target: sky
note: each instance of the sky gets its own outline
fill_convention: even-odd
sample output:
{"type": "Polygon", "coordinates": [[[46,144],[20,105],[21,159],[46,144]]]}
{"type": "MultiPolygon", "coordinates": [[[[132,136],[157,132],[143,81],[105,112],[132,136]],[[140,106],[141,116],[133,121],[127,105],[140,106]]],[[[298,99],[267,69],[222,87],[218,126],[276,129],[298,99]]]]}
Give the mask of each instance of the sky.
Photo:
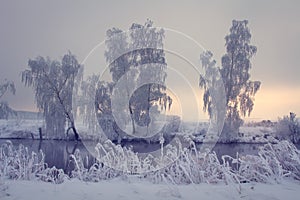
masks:
{"type": "MultiPolygon", "coordinates": [[[[29,0],[25,1],[17,0],[1,0],[0,8],[0,83],[5,79],[14,81],[17,89],[16,95],[6,94],[3,100],[8,101],[11,107],[17,110],[36,110],[34,102],[34,94],[31,88],[25,88],[21,82],[21,72],[26,69],[28,60],[39,56],[48,56],[54,59],[60,59],[69,50],[76,55],[79,61],[83,61],[89,52],[98,44],[105,39],[106,30],[116,27],[126,30],[134,22],[143,24],[148,18],[154,21],[154,25],[178,31],[200,44],[206,49],[212,51],[218,64],[225,51],[225,42],[224,37],[228,34],[233,19],[240,20],[247,19],[252,36],[251,43],[257,46],[258,50],[252,61],[251,80],[258,80],[262,82],[261,88],[256,95],[254,109],[251,115],[251,119],[276,119],[292,111],[300,116],[300,68],[298,59],[300,58],[300,1],[253,0],[249,1],[241,0],[215,1],[190,0],[184,1],[168,0],[162,1],[158,0],[144,1],[133,0],[117,1],[85,1],[59,0],[47,1],[29,0]]],[[[185,111],[189,120],[195,120],[194,106],[190,106],[198,103],[201,108],[201,98],[198,94],[197,100],[192,94],[188,94],[180,99],[182,108],[186,105],[185,111]]],[[[171,75],[168,83],[180,85],[180,81],[173,80],[171,75]]],[[[198,54],[195,50],[187,48],[186,52],[192,55],[198,54]]],[[[179,74],[185,71],[178,63],[176,68],[179,74]]],[[[177,39],[173,37],[173,45],[181,46],[177,39]]],[[[176,65],[175,61],[169,60],[172,65],[176,65]]],[[[179,104],[173,107],[180,107],[179,104]]]]}

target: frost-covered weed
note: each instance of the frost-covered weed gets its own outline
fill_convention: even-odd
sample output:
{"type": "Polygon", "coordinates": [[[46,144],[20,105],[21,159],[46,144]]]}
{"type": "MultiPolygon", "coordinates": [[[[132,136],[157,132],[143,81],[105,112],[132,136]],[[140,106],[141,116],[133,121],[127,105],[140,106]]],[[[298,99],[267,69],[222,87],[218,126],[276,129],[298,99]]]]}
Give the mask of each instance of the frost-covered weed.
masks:
{"type": "Polygon", "coordinates": [[[73,169],[69,175],[66,175],[62,169],[48,168],[44,160],[44,156],[43,152],[35,153],[29,153],[27,148],[21,145],[16,150],[9,141],[0,147],[0,178],[29,180],[36,179],[48,182],[57,183],[62,183],[66,177],[81,179],[79,180],[96,182],[117,177],[121,177],[125,179],[132,175],[158,183],[181,184],[217,183],[221,182],[234,186],[240,193],[240,184],[246,182],[279,182],[286,177],[291,177],[300,181],[300,152],[293,144],[287,141],[282,141],[277,144],[266,144],[259,150],[258,155],[247,155],[242,157],[236,156],[236,158],[226,155],[222,156],[222,160],[219,160],[215,152],[199,152],[192,141],[190,148],[184,148],[178,143],[175,145],[169,145],[163,148],[161,156],[157,157],[149,155],[142,158],[136,153],[129,148],[124,148],[109,141],[96,145],[97,160],[88,170],[85,166],[79,150],[70,156],[69,164],[73,165],[73,169]]]}
{"type": "Polygon", "coordinates": [[[273,180],[279,182],[285,177],[289,176],[295,178],[296,180],[300,180],[300,151],[291,143],[287,141],[282,141],[277,144],[267,144],[262,147],[259,151],[258,156],[248,155],[239,159],[240,166],[237,173],[247,181],[265,182],[269,182],[273,180]]]}
{"type": "Polygon", "coordinates": [[[14,149],[11,142],[7,141],[6,143],[1,146],[0,151],[0,168],[1,176],[3,176],[7,177],[11,179],[17,179],[28,180],[32,179],[35,175],[39,173],[45,169],[44,156],[44,155],[41,151],[38,156],[38,154],[34,153],[35,152],[29,153],[28,148],[27,148],[22,145],[19,146],[18,149],[14,149]]]}
{"type": "Polygon", "coordinates": [[[38,154],[34,152],[29,152],[27,148],[22,145],[15,149],[10,141],[5,142],[0,148],[0,177],[18,180],[29,180],[38,179],[44,181],[55,183],[62,183],[65,176],[63,170],[54,168],[56,167],[49,168],[45,162],[45,156],[41,150],[38,154]]]}
{"type": "Polygon", "coordinates": [[[63,170],[61,169],[57,169],[55,166],[51,168],[47,168],[42,172],[44,173],[36,174],[39,179],[46,182],[49,182],[57,184],[63,183],[66,176],[63,170]]]}

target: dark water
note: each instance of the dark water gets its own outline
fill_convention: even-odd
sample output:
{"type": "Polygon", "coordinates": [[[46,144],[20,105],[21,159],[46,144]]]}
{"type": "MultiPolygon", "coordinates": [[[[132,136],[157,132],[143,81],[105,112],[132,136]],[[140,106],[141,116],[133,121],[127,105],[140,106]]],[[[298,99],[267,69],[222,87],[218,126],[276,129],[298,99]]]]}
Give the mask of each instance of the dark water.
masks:
{"type": "MultiPolygon", "coordinates": [[[[60,168],[65,170],[65,172],[69,172],[71,170],[70,165],[70,155],[74,153],[76,149],[79,149],[81,153],[85,167],[88,168],[95,162],[95,159],[89,152],[86,148],[85,145],[92,147],[97,144],[93,142],[87,143],[86,141],[84,144],[80,142],[70,141],[48,140],[38,141],[40,140],[31,140],[17,139],[15,140],[10,140],[16,148],[21,144],[28,148],[29,152],[33,151],[36,152],[43,151],[45,155],[45,161],[49,167],[56,166],[56,168],[60,168]]],[[[243,155],[249,154],[254,155],[258,153],[259,147],[264,144],[217,144],[213,149],[216,153],[220,160],[222,155],[229,155],[236,158],[236,154],[243,155]]],[[[151,152],[151,149],[156,148],[153,144],[139,143],[140,144],[135,143],[133,150],[140,152],[151,152]]],[[[4,143],[6,140],[0,138],[0,145],[4,143]]],[[[131,146],[131,143],[122,144],[126,146],[131,146]]],[[[300,144],[296,145],[299,150],[300,144]]],[[[196,147],[200,147],[200,144],[196,147]]],[[[154,145],[159,145],[158,143],[154,145]]]]}
{"type": "MultiPolygon", "coordinates": [[[[70,155],[74,153],[76,149],[79,149],[84,163],[84,167],[90,167],[95,161],[95,160],[82,143],[73,141],[50,140],[46,140],[38,141],[40,140],[20,139],[11,139],[12,144],[16,149],[21,144],[28,148],[29,152],[34,152],[38,153],[41,149],[45,155],[45,161],[48,165],[48,167],[55,167],[60,169],[64,169],[65,172],[69,172],[72,167],[70,164],[70,155]]],[[[6,142],[8,140],[0,139],[0,145],[6,142]]]]}

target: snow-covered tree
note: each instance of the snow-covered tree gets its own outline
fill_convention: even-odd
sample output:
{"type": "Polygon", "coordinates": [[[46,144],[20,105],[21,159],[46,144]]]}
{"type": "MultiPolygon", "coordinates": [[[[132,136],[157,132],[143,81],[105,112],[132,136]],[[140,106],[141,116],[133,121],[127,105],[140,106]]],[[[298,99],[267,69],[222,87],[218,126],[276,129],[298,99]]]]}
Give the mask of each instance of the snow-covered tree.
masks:
{"type": "MultiPolygon", "coordinates": [[[[158,114],[159,111],[171,106],[172,99],[165,92],[166,88],[163,86],[166,76],[166,65],[163,48],[164,29],[154,28],[152,21],[148,20],[144,25],[133,23],[128,32],[115,28],[114,28],[107,31],[107,38],[106,45],[107,49],[105,53],[106,59],[109,64],[114,86],[121,80],[123,81],[124,90],[119,90],[115,88],[115,92],[119,92],[121,96],[129,100],[129,109],[132,126],[132,132],[135,133],[136,129],[136,123],[140,126],[149,126],[150,122],[150,109],[156,109],[158,114]],[[157,83],[143,84],[150,76],[152,80],[158,80],[157,83]],[[131,89],[137,87],[133,94],[131,94],[131,89]]],[[[122,114],[120,111],[118,114],[122,114]]]]}
{"type": "Polygon", "coordinates": [[[68,125],[67,134],[71,128],[77,141],[79,136],[75,126],[72,111],[72,94],[75,83],[76,74],[80,73],[81,66],[73,55],[70,52],[63,56],[61,62],[47,58],[39,57],[35,59],[29,59],[28,64],[29,68],[22,72],[22,81],[26,86],[34,88],[35,92],[35,98],[37,106],[43,112],[45,117],[47,134],[51,135],[55,138],[64,138],[66,124],[68,125]]]}
{"type": "Polygon", "coordinates": [[[164,53],[163,46],[164,30],[162,29],[153,28],[153,22],[148,19],[144,26],[139,24],[132,24],[130,29],[131,37],[131,49],[138,49],[131,53],[132,59],[132,65],[137,66],[141,66],[144,68],[139,70],[139,75],[136,80],[138,84],[142,86],[135,91],[130,100],[130,106],[133,112],[134,120],[141,126],[149,126],[150,122],[150,108],[154,108],[159,114],[159,109],[163,110],[171,106],[172,100],[165,92],[166,89],[164,85],[159,83],[164,83],[167,75],[165,70],[167,66],[164,53]],[[141,84],[150,78],[151,76],[151,80],[155,80],[158,82],[144,85],[141,84]],[[158,104],[162,107],[153,107],[158,104]],[[140,46],[143,46],[143,49],[139,49],[140,46]]]}
{"type": "MultiPolygon", "coordinates": [[[[15,94],[15,90],[16,91],[14,83],[12,81],[4,80],[4,82],[0,84],[0,100],[4,95],[5,93],[10,92],[13,94],[15,94]]],[[[14,110],[13,109],[9,107],[8,103],[4,101],[0,101],[0,119],[8,119],[9,115],[14,114],[16,114],[14,110]]]]}
{"type": "MultiPolygon", "coordinates": [[[[119,80],[123,77],[123,79],[125,90],[116,90],[119,88],[115,88],[115,92],[122,93],[119,95],[129,99],[130,95],[129,88],[133,88],[135,85],[135,81],[133,78],[129,78],[129,76],[124,76],[130,69],[130,53],[129,44],[130,40],[128,34],[124,31],[118,28],[113,28],[106,31],[107,41],[105,42],[106,48],[105,54],[106,60],[109,65],[110,72],[112,76],[112,83],[103,83],[100,87],[96,99],[100,100],[100,99],[105,97],[106,101],[96,101],[96,107],[99,111],[99,117],[101,128],[106,132],[105,130],[112,130],[116,126],[114,118],[112,115],[111,100],[112,93],[112,89],[119,80]],[[106,88],[110,85],[110,89],[106,88]],[[104,125],[106,127],[102,127],[104,125]]],[[[135,130],[135,123],[132,114],[131,115],[131,121],[133,130],[135,130]]],[[[118,135],[121,133],[117,133],[114,129],[114,131],[110,133],[105,133],[111,135],[118,135]]],[[[127,118],[121,116],[125,124],[127,123],[127,118]]],[[[119,116],[125,113],[121,109],[118,113],[119,116]]],[[[130,113],[132,112],[131,106],[129,107],[130,113]]],[[[110,138],[116,138],[115,136],[110,138]]]]}
{"type": "Polygon", "coordinates": [[[99,132],[97,124],[99,123],[102,130],[108,138],[113,141],[121,139],[123,135],[121,130],[117,126],[112,114],[111,103],[111,98],[113,87],[113,83],[103,81],[99,81],[101,77],[98,75],[92,75],[87,78],[87,80],[82,82],[81,87],[82,94],[79,99],[80,99],[79,113],[83,113],[85,117],[83,120],[84,124],[86,124],[90,130],[96,133],[99,132]],[[94,104],[87,103],[90,99],[94,99],[94,104]],[[95,119],[94,110],[96,110],[96,117],[95,119]]]}
{"type": "Polygon", "coordinates": [[[204,89],[203,100],[204,104],[203,106],[203,110],[208,112],[210,118],[212,123],[216,123],[214,127],[218,128],[220,130],[213,130],[217,133],[214,134],[220,134],[222,130],[221,129],[223,125],[223,121],[225,114],[225,102],[224,95],[225,97],[223,81],[221,75],[220,77],[219,69],[216,65],[216,61],[213,60],[213,56],[212,52],[208,51],[204,51],[200,56],[200,60],[203,68],[204,68],[204,74],[200,75],[199,86],[204,89]]]}
{"type": "MultiPolygon", "coordinates": [[[[222,136],[228,139],[231,139],[237,136],[239,128],[243,124],[242,116],[250,115],[254,105],[254,96],[259,89],[261,84],[259,81],[251,81],[249,71],[251,67],[250,59],[253,57],[257,50],[256,46],[251,45],[250,42],[251,36],[247,20],[239,21],[233,20],[230,30],[230,34],[225,37],[226,43],[226,54],[222,58],[222,65],[219,70],[224,84],[226,105],[226,117],[222,136]]],[[[200,80],[200,86],[205,89],[204,96],[204,105],[209,112],[212,105],[210,95],[200,80]]]]}

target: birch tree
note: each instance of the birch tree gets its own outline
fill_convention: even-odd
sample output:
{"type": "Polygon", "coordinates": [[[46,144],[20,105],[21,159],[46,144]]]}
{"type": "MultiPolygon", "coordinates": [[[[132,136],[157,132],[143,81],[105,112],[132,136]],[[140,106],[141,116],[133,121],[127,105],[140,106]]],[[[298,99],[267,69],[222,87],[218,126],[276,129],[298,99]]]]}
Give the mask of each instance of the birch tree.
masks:
{"type": "Polygon", "coordinates": [[[123,92],[125,97],[129,100],[129,108],[132,126],[132,132],[135,133],[136,129],[136,123],[141,126],[148,126],[151,120],[150,117],[150,109],[156,109],[158,114],[162,110],[171,107],[172,99],[165,93],[166,87],[162,84],[153,83],[149,84],[142,84],[147,78],[151,77],[157,80],[161,83],[165,83],[166,73],[165,71],[167,66],[164,55],[163,46],[164,30],[159,28],[153,28],[153,21],[147,20],[144,25],[133,23],[128,32],[126,32],[116,28],[111,29],[107,31],[107,39],[106,44],[107,50],[105,54],[107,62],[109,63],[110,71],[112,75],[113,83],[116,84],[122,78],[126,89],[118,92],[123,92]],[[134,88],[139,85],[143,85],[141,87],[137,88],[133,94],[130,94],[130,88],[134,88]],[[155,63],[155,68],[151,65],[155,63]],[[153,69],[152,71],[145,68],[153,69]]]}
{"type": "MultiPolygon", "coordinates": [[[[222,135],[228,139],[236,138],[240,126],[242,125],[243,121],[241,117],[250,116],[254,106],[254,97],[256,93],[260,88],[261,82],[257,81],[250,81],[250,70],[252,66],[250,60],[255,54],[257,50],[256,46],[250,44],[251,36],[247,20],[239,21],[233,20],[230,32],[225,38],[226,53],[222,58],[222,65],[219,69],[225,89],[226,111],[226,117],[222,135]]],[[[202,79],[200,77],[200,87],[204,88],[204,107],[209,113],[211,109],[212,103],[209,92],[204,86],[202,79]]],[[[206,57],[202,57],[202,62],[206,57]]]]}
{"type": "Polygon", "coordinates": [[[31,87],[35,90],[35,98],[37,106],[43,113],[45,118],[47,134],[54,138],[64,138],[65,130],[67,124],[67,133],[72,129],[76,140],[79,140],[79,135],[75,127],[72,111],[72,94],[75,83],[75,77],[80,71],[81,66],[76,59],[74,55],[70,53],[65,54],[60,62],[55,60],[50,60],[49,58],[39,57],[35,59],[29,59],[28,64],[29,68],[22,72],[22,81],[26,86],[31,87]]]}

